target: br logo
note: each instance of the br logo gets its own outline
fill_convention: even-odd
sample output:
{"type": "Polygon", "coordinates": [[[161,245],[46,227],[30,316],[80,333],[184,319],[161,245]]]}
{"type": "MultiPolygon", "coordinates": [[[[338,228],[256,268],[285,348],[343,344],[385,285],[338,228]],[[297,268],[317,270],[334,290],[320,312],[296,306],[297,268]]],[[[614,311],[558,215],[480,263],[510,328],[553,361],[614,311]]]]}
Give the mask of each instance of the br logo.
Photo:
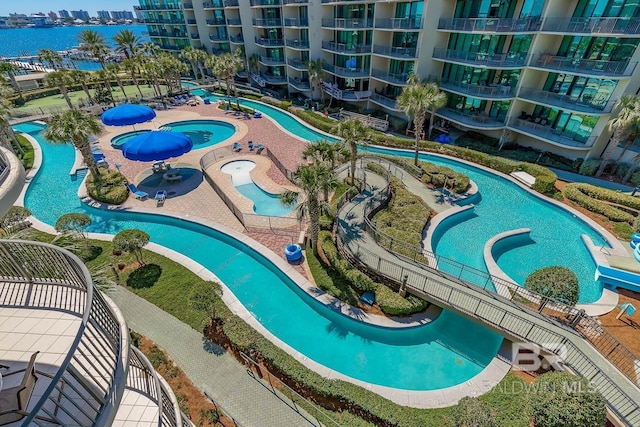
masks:
{"type": "Polygon", "coordinates": [[[514,359],[513,368],[522,371],[537,371],[540,369],[547,370],[551,369],[558,370],[562,370],[562,364],[567,354],[567,349],[563,344],[557,343],[545,343],[543,346],[531,343],[512,343],[512,352],[514,359]]]}

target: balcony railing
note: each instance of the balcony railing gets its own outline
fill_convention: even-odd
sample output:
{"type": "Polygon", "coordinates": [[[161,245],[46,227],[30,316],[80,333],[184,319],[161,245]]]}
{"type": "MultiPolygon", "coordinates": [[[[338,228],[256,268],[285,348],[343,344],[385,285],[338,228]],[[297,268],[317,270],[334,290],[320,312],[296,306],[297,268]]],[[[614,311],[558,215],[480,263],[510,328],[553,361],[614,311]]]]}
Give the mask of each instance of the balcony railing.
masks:
{"type": "Polygon", "coordinates": [[[370,100],[390,109],[399,111],[399,108],[397,106],[396,99],[390,98],[377,93],[372,93],[370,99],[370,100]]]}
{"type": "Polygon", "coordinates": [[[214,18],[212,19],[208,19],[206,20],[206,24],[210,26],[223,26],[226,24],[225,19],[221,18],[214,18]]]}
{"type": "Polygon", "coordinates": [[[398,86],[406,86],[409,75],[406,73],[391,73],[387,71],[376,69],[372,69],[371,76],[379,80],[398,86]]]}
{"type": "Polygon", "coordinates": [[[442,79],[440,82],[440,88],[479,98],[497,99],[512,98],[515,96],[515,91],[513,87],[506,85],[486,85],[472,84],[446,79],[442,79]]]}
{"type": "Polygon", "coordinates": [[[224,3],[225,7],[239,7],[239,1],[237,0],[224,0],[224,3]]]}
{"type": "Polygon", "coordinates": [[[285,42],[286,42],[286,46],[291,48],[298,49],[309,49],[309,41],[304,40],[300,40],[286,39],[285,42]]]}
{"type": "Polygon", "coordinates": [[[438,29],[459,32],[484,32],[507,33],[529,32],[538,31],[541,23],[541,19],[537,17],[533,18],[442,18],[439,20],[438,29]]]}
{"type": "Polygon", "coordinates": [[[505,127],[505,122],[489,116],[484,113],[471,113],[469,109],[462,112],[458,110],[450,108],[442,108],[436,111],[436,115],[440,116],[444,118],[458,123],[469,128],[488,129],[497,129],[505,127]]]}
{"type": "Polygon", "coordinates": [[[190,35],[191,39],[200,39],[200,35],[197,33],[191,33],[190,35]]]}
{"type": "Polygon", "coordinates": [[[308,27],[309,23],[308,24],[308,19],[290,18],[284,18],[284,26],[289,27],[308,27]]]}
{"type": "Polygon", "coordinates": [[[330,41],[322,41],[322,48],[333,52],[341,54],[347,53],[352,54],[364,54],[371,53],[371,45],[355,45],[339,43],[334,42],[330,41]]]}
{"type": "Polygon", "coordinates": [[[295,77],[289,77],[288,80],[289,84],[290,84],[298,89],[303,90],[309,90],[311,89],[309,81],[301,81],[299,78],[295,77]]]}
{"type": "Polygon", "coordinates": [[[330,64],[323,64],[323,69],[328,72],[336,75],[341,77],[350,78],[361,78],[368,77],[370,73],[368,69],[353,69],[345,68],[337,66],[330,64]]]}
{"type": "Polygon", "coordinates": [[[373,19],[369,18],[369,19],[364,18],[362,19],[338,18],[322,18],[322,27],[333,28],[361,29],[366,29],[373,28],[373,19]]]}
{"type": "Polygon", "coordinates": [[[194,19],[187,19],[187,24],[192,25],[197,25],[197,21],[194,19]]]}
{"type": "Polygon", "coordinates": [[[283,5],[297,5],[308,4],[309,2],[309,0],[282,0],[283,5]]]}
{"type": "Polygon", "coordinates": [[[251,6],[279,6],[281,5],[281,1],[279,0],[251,0],[250,3],[251,6]]]}
{"type": "Polygon", "coordinates": [[[193,3],[183,3],[183,8],[186,9],[193,9],[193,3]]]}
{"type": "Polygon", "coordinates": [[[171,4],[157,5],[145,4],[147,5],[134,6],[134,10],[141,11],[149,11],[170,10],[178,10],[182,9],[181,5],[179,4],[171,4]]]}
{"type": "Polygon", "coordinates": [[[570,110],[578,112],[594,114],[601,114],[610,113],[612,109],[612,101],[604,104],[595,104],[583,98],[578,98],[538,89],[522,87],[518,93],[518,97],[524,99],[537,103],[542,103],[566,110],[570,110]]]}
{"type": "Polygon", "coordinates": [[[242,26],[242,23],[240,18],[227,18],[226,23],[227,21],[227,25],[232,26],[242,26]]]}
{"type": "Polygon", "coordinates": [[[375,19],[375,28],[380,29],[396,29],[417,30],[422,29],[423,21],[422,16],[414,16],[416,17],[396,18],[379,18],[375,19]]]}
{"type": "Polygon", "coordinates": [[[497,68],[514,68],[523,67],[527,61],[527,56],[522,54],[514,54],[508,53],[496,54],[460,51],[443,48],[434,48],[433,57],[438,59],[475,65],[497,68]]]}
{"type": "Polygon", "coordinates": [[[290,59],[292,58],[288,59],[287,60],[287,64],[292,67],[299,70],[304,70],[305,72],[308,68],[307,63],[301,60],[295,59],[290,59]]]}
{"type": "Polygon", "coordinates": [[[415,47],[396,47],[376,44],[373,48],[373,53],[375,54],[388,56],[396,58],[405,59],[410,59],[418,57],[418,49],[415,47]]]}
{"type": "Polygon", "coordinates": [[[239,44],[243,44],[244,42],[243,35],[239,35],[237,36],[233,36],[229,37],[229,40],[233,43],[239,44]]]}
{"type": "Polygon", "coordinates": [[[185,21],[182,19],[175,19],[153,18],[145,18],[145,23],[154,24],[165,24],[182,25],[186,25],[185,21]]]}
{"type": "Polygon", "coordinates": [[[256,44],[263,46],[271,47],[284,46],[284,40],[280,38],[280,39],[261,38],[256,36],[254,39],[256,44]]]}
{"type": "Polygon", "coordinates": [[[183,38],[190,37],[186,34],[188,33],[176,32],[178,33],[165,32],[149,31],[148,34],[151,37],[173,38],[183,38]]]}
{"type": "Polygon", "coordinates": [[[286,65],[286,62],[284,58],[275,58],[261,55],[260,57],[259,55],[259,61],[264,64],[270,66],[275,66],[286,65]]]}
{"type": "Polygon", "coordinates": [[[593,34],[608,34],[631,35],[636,35],[640,34],[640,18],[597,17],[590,17],[582,18],[574,17],[570,18],[560,17],[547,17],[541,30],[543,32],[593,34]]]}
{"type": "Polygon", "coordinates": [[[253,18],[252,22],[254,26],[263,27],[281,27],[283,26],[282,21],[281,19],[274,19],[276,18],[268,19],[263,19],[253,18]]]}
{"type": "Polygon", "coordinates": [[[203,2],[203,9],[223,8],[224,6],[223,1],[221,0],[215,0],[213,1],[203,2]]]}
{"type": "Polygon", "coordinates": [[[344,90],[339,88],[337,84],[332,84],[328,82],[323,82],[323,91],[326,93],[339,100],[354,101],[363,101],[369,99],[371,95],[371,91],[364,91],[344,90]]]}
{"type": "Polygon", "coordinates": [[[224,35],[222,35],[215,33],[213,33],[209,35],[209,40],[213,42],[227,42],[228,40],[228,36],[224,35]]]}
{"type": "Polygon", "coordinates": [[[594,60],[589,59],[571,58],[546,54],[540,54],[535,57],[529,65],[535,67],[561,71],[566,71],[577,74],[583,74],[601,76],[622,77],[631,76],[638,62],[620,61],[594,60]]]}
{"type": "Polygon", "coordinates": [[[263,79],[268,83],[273,84],[286,84],[288,81],[286,76],[278,76],[262,73],[261,72],[260,77],[263,79]]]}
{"type": "Polygon", "coordinates": [[[548,125],[542,125],[528,120],[516,118],[512,118],[509,122],[509,127],[536,137],[543,140],[552,142],[563,146],[586,149],[592,147],[598,137],[596,136],[563,133],[561,130],[552,128],[548,125]]]}

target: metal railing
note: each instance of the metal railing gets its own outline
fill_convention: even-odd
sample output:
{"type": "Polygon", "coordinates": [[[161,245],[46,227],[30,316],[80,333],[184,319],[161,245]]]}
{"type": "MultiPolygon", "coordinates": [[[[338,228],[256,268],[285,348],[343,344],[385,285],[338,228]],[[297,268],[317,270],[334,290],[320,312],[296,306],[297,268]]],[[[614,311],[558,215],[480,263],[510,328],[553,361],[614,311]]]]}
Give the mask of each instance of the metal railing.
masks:
{"type": "Polygon", "coordinates": [[[309,49],[310,45],[308,40],[285,39],[285,43],[287,47],[301,49],[309,49]]]}
{"type": "Polygon", "coordinates": [[[284,46],[284,41],[282,38],[274,39],[267,38],[263,38],[256,36],[254,38],[256,44],[266,46],[284,46]]]}
{"type": "Polygon", "coordinates": [[[264,19],[258,18],[253,18],[252,22],[254,26],[263,27],[279,27],[283,26],[282,20],[279,18],[268,18],[264,19]]]}
{"type": "Polygon", "coordinates": [[[372,45],[355,45],[351,44],[339,43],[331,41],[322,41],[322,49],[328,50],[337,53],[352,53],[354,54],[359,53],[366,54],[371,52],[372,45]]]}
{"type": "Polygon", "coordinates": [[[9,166],[9,161],[6,155],[3,151],[4,150],[0,150],[0,184],[1,186],[3,182],[6,177],[10,172],[11,170],[9,166]]]}
{"type": "Polygon", "coordinates": [[[373,53],[379,55],[392,56],[390,57],[409,59],[418,57],[419,51],[417,47],[407,47],[393,46],[381,45],[377,44],[373,46],[373,53]]]}
{"type": "MultiPolygon", "coordinates": [[[[601,371],[579,348],[564,336],[550,330],[544,326],[530,321],[518,314],[492,304],[479,297],[479,293],[515,308],[520,312],[538,317],[542,322],[561,327],[567,331],[576,331],[589,342],[614,366],[637,387],[638,379],[634,368],[639,356],[609,333],[596,319],[585,315],[581,310],[528,290],[516,284],[461,263],[424,250],[418,246],[412,245],[379,231],[371,221],[370,215],[389,202],[390,196],[388,175],[385,186],[374,193],[365,203],[363,228],[380,246],[413,264],[416,268],[410,268],[381,257],[356,243],[356,250],[348,248],[342,241],[348,231],[342,221],[337,228],[342,253],[367,270],[391,280],[399,287],[405,277],[408,287],[427,294],[437,300],[473,316],[488,324],[496,326],[520,338],[535,342],[543,347],[550,343],[560,343],[572,346],[577,353],[581,354],[594,369],[601,371]],[[452,286],[451,281],[471,292],[464,291],[465,298],[461,297],[460,290],[452,286]],[[482,304],[494,306],[489,310],[480,311],[482,304]],[[471,313],[460,302],[467,302],[466,307],[476,305],[471,313]],[[544,337],[546,341],[536,341],[533,336],[544,337]],[[512,317],[510,322],[504,323],[507,315],[512,317]]],[[[640,423],[640,406],[616,386],[626,397],[624,401],[636,408],[624,416],[637,411],[636,418],[640,423]]],[[[388,164],[389,171],[398,169],[396,165],[388,164]]],[[[362,161],[375,161],[363,157],[362,161]]],[[[550,349],[553,354],[559,349],[550,349]]]]}
{"type": "Polygon", "coordinates": [[[402,18],[375,18],[375,28],[382,29],[397,29],[418,30],[422,28],[423,21],[420,15],[415,16],[402,18]]]}
{"type": "Polygon", "coordinates": [[[531,18],[439,18],[438,29],[465,32],[488,32],[505,33],[528,32],[539,31],[541,20],[538,16],[531,18]]]}
{"type": "Polygon", "coordinates": [[[549,123],[545,125],[516,117],[509,119],[508,126],[517,131],[527,132],[527,133],[536,137],[555,142],[559,144],[571,147],[585,148],[589,148],[593,146],[599,135],[582,136],[575,133],[569,134],[564,132],[560,129],[552,128],[549,123]]]}
{"type": "Polygon", "coordinates": [[[604,17],[547,17],[541,30],[543,32],[577,33],[598,34],[640,34],[640,19],[636,18],[604,17]]]}
{"type": "Polygon", "coordinates": [[[203,391],[203,393],[208,400],[214,405],[214,409],[220,414],[220,413],[233,422],[233,425],[237,427],[242,427],[242,424],[232,416],[214,399],[205,391],[203,391]]]}
{"type": "Polygon", "coordinates": [[[373,18],[323,18],[321,22],[322,22],[322,27],[332,28],[365,29],[373,28],[373,18]]]}
{"type": "MultiPolygon", "coordinates": [[[[243,352],[240,352],[240,356],[247,367],[247,372],[258,381],[262,379],[266,380],[271,388],[271,392],[276,395],[280,392],[288,398],[293,406],[290,407],[307,420],[310,424],[318,427],[331,426],[341,427],[341,425],[336,421],[325,411],[317,405],[301,395],[277,377],[272,374],[269,370],[263,367],[252,358],[243,352]],[[308,419],[307,414],[314,418],[308,419]],[[300,406],[305,413],[300,412],[300,406]]],[[[288,407],[289,402],[283,401],[288,407]]]]}
{"type": "Polygon", "coordinates": [[[595,75],[602,76],[631,76],[637,66],[637,62],[623,61],[595,60],[589,59],[573,58],[542,53],[534,57],[529,64],[530,66],[562,71],[567,71],[579,74],[595,75]]]}
{"type": "MultiPolygon", "coordinates": [[[[440,84],[441,88],[459,92],[469,95],[478,97],[495,98],[506,98],[515,96],[515,89],[509,85],[496,84],[486,85],[465,83],[463,82],[450,79],[441,79],[440,84]]],[[[434,81],[438,81],[438,78],[429,77],[434,81]]]]}
{"type": "Polygon", "coordinates": [[[587,99],[585,94],[579,98],[540,89],[521,87],[518,93],[518,97],[536,102],[540,102],[545,103],[565,109],[587,113],[610,113],[615,102],[593,103],[594,99],[587,99]]]}
{"type": "Polygon", "coordinates": [[[482,65],[489,67],[505,68],[516,67],[522,67],[526,65],[528,57],[520,53],[491,53],[471,52],[442,48],[434,48],[433,55],[434,58],[466,63],[482,65]]]}

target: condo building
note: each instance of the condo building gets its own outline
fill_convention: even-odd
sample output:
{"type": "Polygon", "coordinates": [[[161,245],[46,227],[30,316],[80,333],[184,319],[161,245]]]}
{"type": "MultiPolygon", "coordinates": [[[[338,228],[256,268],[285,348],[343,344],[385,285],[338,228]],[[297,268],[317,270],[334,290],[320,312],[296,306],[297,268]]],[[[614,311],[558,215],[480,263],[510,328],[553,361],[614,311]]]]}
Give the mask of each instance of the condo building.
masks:
{"type": "MultiPolygon", "coordinates": [[[[607,146],[611,132],[607,126],[615,103],[624,93],[635,93],[639,87],[640,0],[447,0],[413,1],[376,0],[207,0],[203,1],[141,0],[137,10],[142,13],[152,40],[165,50],[178,51],[186,46],[202,48],[213,54],[244,48],[252,84],[279,94],[319,98],[321,89],[327,97],[365,109],[378,109],[391,116],[405,117],[395,101],[411,73],[438,83],[448,96],[447,106],[436,111],[437,123],[449,125],[464,131],[472,130],[498,138],[502,143],[511,142],[574,158],[599,157],[607,146]],[[323,60],[324,80],[320,88],[311,88],[306,63],[318,59],[323,60]]],[[[635,155],[637,143],[627,153],[628,159],[635,155]]]]}

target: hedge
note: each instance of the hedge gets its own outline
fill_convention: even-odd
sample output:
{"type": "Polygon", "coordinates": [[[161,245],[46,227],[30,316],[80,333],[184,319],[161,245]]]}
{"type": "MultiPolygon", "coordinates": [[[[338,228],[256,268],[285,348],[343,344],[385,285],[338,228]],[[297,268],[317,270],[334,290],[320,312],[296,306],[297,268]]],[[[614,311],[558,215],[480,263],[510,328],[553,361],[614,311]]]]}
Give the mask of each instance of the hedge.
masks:
{"type": "Polygon", "coordinates": [[[128,198],[127,179],[121,173],[115,170],[99,168],[100,173],[99,180],[96,182],[91,174],[87,177],[86,186],[89,196],[95,200],[105,203],[114,204],[121,204],[128,198]]]}
{"type": "Polygon", "coordinates": [[[615,222],[625,222],[633,225],[635,217],[631,214],[609,204],[601,201],[607,201],[636,209],[640,209],[640,200],[632,196],[615,191],[583,183],[569,183],[563,188],[563,193],[566,198],[574,202],[580,206],[592,212],[600,214],[615,222]]]}
{"type": "Polygon", "coordinates": [[[578,279],[575,273],[568,268],[561,266],[552,266],[539,269],[530,274],[526,279],[524,284],[524,288],[572,306],[578,302],[580,290],[578,279]]]}

